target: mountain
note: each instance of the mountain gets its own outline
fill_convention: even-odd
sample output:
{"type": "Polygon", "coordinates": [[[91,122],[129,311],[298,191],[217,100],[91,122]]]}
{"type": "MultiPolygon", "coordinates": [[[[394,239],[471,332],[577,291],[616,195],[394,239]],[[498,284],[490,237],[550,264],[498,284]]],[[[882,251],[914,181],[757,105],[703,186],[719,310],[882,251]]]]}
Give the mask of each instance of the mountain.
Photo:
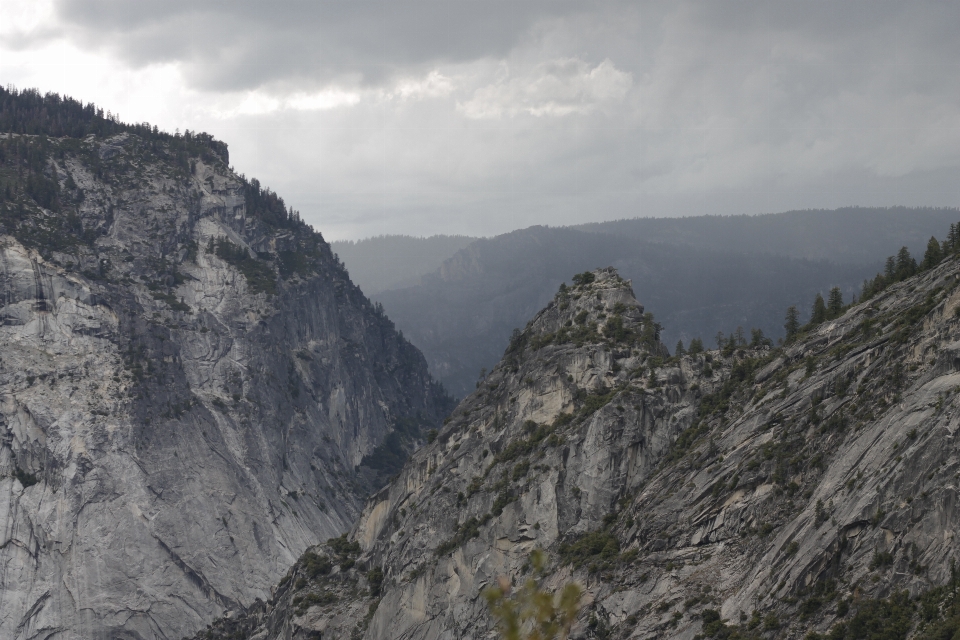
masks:
{"type": "Polygon", "coordinates": [[[368,295],[373,295],[385,290],[401,288],[417,284],[421,276],[437,270],[445,260],[477,239],[458,235],[436,235],[424,238],[400,235],[382,235],[357,241],[339,241],[331,243],[331,248],[348,267],[353,281],[368,295]]]}
{"type": "Polygon", "coordinates": [[[550,591],[575,581],[585,590],[572,638],[856,638],[953,638],[960,628],[956,493],[960,461],[955,444],[960,383],[960,263],[955,256],[818,325],[808,326],[784,349],[731,343],[723,350],[666,358],[654,324],[625,282],[610,268],[580,275],[513,338],[503,357],[477,390],[463,400],[430,444],[415,453],[396,479],[370,499],[352,533],[309,550],[280,582],[272,598],[233,618],[221,621],[197,637],[488,638],[495,625],[482,595],[485,588],[534,577],[531,551],[545,549],[549,559],[539,583],[550,591]]]}
{"type": "Polygon", "coordinates": [[[728,334],[740,326],[746,331],[755,326],[774,338],[781,336],[784,312],[792,304],[806,311],[818,291],[825,295],[831,286],[840,286],[848,300],[858,291],[864,278],[873,275],[880,266],[843,265],[786,258],[762,254],[738,254],[695,247],[647,242],[624,235],[611,235],[560,228],[534,227],[487,239],[479,239],[447,260],[437,272],[423,277],[418,286],[381,292],[374,297],[409,339],[423,351],[431,369],[450,391],[461,398],[473,389],[481,368],[491,369],[506,346],[513,329],[522,325],[548,302],[568,275],[602,266],[615,266],[625,278],[631,279],[649,308],[656,310],[657,319],[663,326],[663,339],[672,349],[680,339],[686,344],[698,336],[711,344],[718,329],[728,334]]]}
{"type": "Polygon", "coordinates": [[[350,528],[370,491],[378,487],[452,407],[448,396],[429,375],[423,357],[351,281],[327,243],[275,194],[229,169],[226,145],[204,134],[168,135],[146,125],[126,125],[105,118],[98,109],[56,96],[0,90],[0,252],[0,584],[0,638],[179,638],[196,632],[218,616],[264,597],[304,549],[350,528]]]}
{"type": "Polygon", "coordinates": [[[424,353],[432,371],[456,396],[463,397],[473,389],[479,371],[495,364],[512,331],[542,306],[570,273],[613,264],[635,284],[664,325],[664,340],[671,345],[699,336],[709,341],[717,332],[758,327],[774,338],[781,336],[785,307],[795,305],[806,311],[816,294],[839,284],[848,298],[859,290],[862,280],[882,269],[884,259],[906,244],[914,255],[923,255],[929,238],[960,218],[957,208],[851,207],[834,210],[811,210],[749,216],[702,216],[679,218],[638,218],[558,228],[533,227],[491,238],[389,236],[332,244],[362,289],[384,305],[390,317],[424,353]]]}
{"type": "Polygon", "coordinates": [[[765,253],[796,258],[873,266],[902,246],[906,246],[915,254],[923,252],[931,235],[939,233],[960,218],[960,208],[901,207],[849,207],[832,210],[801,210],[751,216],[694,216],[678,218],[638,218],[579,225],[572,228],[598,233],[636,238],[641,240],[744,253],[765,253]]]}

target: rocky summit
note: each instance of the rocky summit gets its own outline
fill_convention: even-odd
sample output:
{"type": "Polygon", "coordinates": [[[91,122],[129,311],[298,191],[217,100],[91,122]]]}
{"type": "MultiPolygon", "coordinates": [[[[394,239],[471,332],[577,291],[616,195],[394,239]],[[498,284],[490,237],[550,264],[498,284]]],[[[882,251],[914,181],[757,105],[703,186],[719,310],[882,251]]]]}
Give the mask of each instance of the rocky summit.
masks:
{"type": "Polygon", "coordinates": [[[550,560],[541,584],[552,591],[577,581],[585,590],[573,638],[952,638],[960,627],[956,571],[960,456],[955,437],[960,418],[960,261],[952,257],[819,324],[807,326],[781,349],[763,341],[727,340],[722,349],[669,357],[657,339],[658,326],[633,297],[630,286],[609,268],[579,275],[513,339],[503,358],[389,485],[371,498],[350,534],[308,550],[277,585],[272,597],[200,633],[199,638],[286,638],[445,639],[498,637],[482,591],[505,577],[518,584],[532,574],[531,551],[543,548],[550,560]]]}
{"type": "Polygon", "coordinates": [[[423,357],[359,291],[327,244],[273,193],[229,169],[225,145],[201,134],[168,135],[146,126],[122,126],[77,103],[34,105],[37,120],[28,120],[30,105],[4,92],[3,118],[27,123],[0,140],[0,638],[178,638],[195,633],[219,616],[270,596],[270,590],[306,548],[352,527],[369,492],[398,470],[406,454],[450,411],[450,400],[428,374],[423,357]]]}

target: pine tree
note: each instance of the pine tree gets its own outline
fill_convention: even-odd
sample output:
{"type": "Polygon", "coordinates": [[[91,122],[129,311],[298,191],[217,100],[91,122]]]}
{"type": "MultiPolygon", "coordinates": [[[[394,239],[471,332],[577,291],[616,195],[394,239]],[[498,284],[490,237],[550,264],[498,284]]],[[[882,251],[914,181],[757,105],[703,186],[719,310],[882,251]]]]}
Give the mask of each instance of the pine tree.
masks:
{"type": "Polygon", "coordinates": [[[750,348],[758,348],[772,345],[772,341],[768,338],[764,336],[762,329],[754,328],[751,331],[751,339],[750,348]]]}
{"type": "Polygon", "coordinates": [[[696,355],[703,352],[704,348],[702,340],[698,337],[691,340],[688,351],[688,355],[696,355]]]}
{"type": "Polygon", "coordinates": [[[679,357],[684,355],[685,353],[684,346],[681,338],[677,343],[675,352],[675,356],[679,357]]]}
{"type": "Polygon", "coordinates": [[[724,345],[723,345],[721,353],[725,357],[732,355],[738,345],[737,335],[733,333],[728,336],[724,345]]]}
{"type": "Polygon", "coordinates": [[[742,326],[738,326],[734,334],[736,338],[736,342],[737,346],[746,346],[747,344],[743,327],[742,326]]]}
{"type": "Polygon", "coordinates": [[[897,281],[901,281],[914,275],[917,270],[917,265],[916,261],[910,254],[908,248],[904,245],[897,254],[896,263],[896,277],[897,281]]]}
{"type": "Polygon", "coordinates": [[[940,244],[935,237],[931,236],[921,265],[921,269],[926,270],[931,269],[939,264],[944,257],[940,244]]]}
{"type": "Polygon", "coordinates": [[[813,304],[810,323],[812,325],[817,325],[823,322],[827,319],[827,310],[825,302],[821,294],[818,292],[813,304]]]}
{"type": "Polygon", "coordinates": [[[800,326],[799,312],[796,306],[789,306],[786,312],[784,327],[786,334],[786,341],[789,342],[793,340],[799,332],[800,326]]]}
{"type": "Polygon", "coordinates": [[[839,287],[834,287],[829,291],[827,306],[827,319],[833,319],[837,318],[841,315],[844,306],[843,301],[842,292],[839,287]]]}
{"type": "Polygon", "coordinates": [[[896,281],[896,260],[894,256],[890,256],[886,259],[884,271],[884,276],[888,284],[896,281]]]}
{"type": "Polygon", "coordinates": [[[715,337],[717,344],[718,349],[723,349],[725,342],[725,337],[723,331],[718,331],[715,337]]]}

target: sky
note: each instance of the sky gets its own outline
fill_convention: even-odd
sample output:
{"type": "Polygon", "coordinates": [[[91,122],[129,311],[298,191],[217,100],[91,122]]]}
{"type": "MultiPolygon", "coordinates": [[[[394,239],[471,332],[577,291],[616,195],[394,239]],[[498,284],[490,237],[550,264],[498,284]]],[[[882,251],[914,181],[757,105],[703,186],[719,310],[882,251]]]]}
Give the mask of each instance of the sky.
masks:
{"type": "Polygon", "coordinates": [[[190,0],[0,0],[0,84],[60,93],[98,104],[128,122],[150,122],[166,130],[204,130],[229,143],[233,168],[275,190],[330,241],[394,233],[492,235],[536,224],[561,225],[631,217],[758,213],[858,205],[959,206],[960,151],[960,3],[849,1],[744,2],[507,0],[190,0]]]}

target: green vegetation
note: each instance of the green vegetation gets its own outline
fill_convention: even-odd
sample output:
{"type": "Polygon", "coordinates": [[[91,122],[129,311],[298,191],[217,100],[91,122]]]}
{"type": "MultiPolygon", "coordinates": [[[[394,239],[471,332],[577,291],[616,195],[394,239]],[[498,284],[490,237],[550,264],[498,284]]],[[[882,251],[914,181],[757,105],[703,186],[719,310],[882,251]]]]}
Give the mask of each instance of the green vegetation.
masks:
{"type": "MultiPolygon", "coordinates": [[[[423,428],[430,424],[419,416],[407,416],[394,419],[393,428],[383,441],[370,453],[363,457],[359,466],[371,469],[384,477],[389,477],[398,473],[423,436],[423,428]]],[[[436,439],[438,433],[436,429],[431,429],[426,432],[426,439],[429,443],[436,439]]]]}
{"type": "Polygon", "coordinates": [[[256,178],[244,183],[245,205],[247,215],[253,216],[272,227],[283,228],[291,228],[295,229],[304,226],[297,211],[287,208],[282,198],[269,189],[263,188],[256,178]]]}
{"type": "Polygon", "coordinates": [[[346,532],[339,537],[329,539],[327,543],[337,556],[341,570],[347,570],[353,566],[356,558],[361,552],[361,547],[357,541],[348,541],[346,532]]]}
{"type": "Polygon", "coordinates": [[[276,294],[276,282],[273,270],[269,265],[258,259],[251,257],[247,249],[233,243],[226,238],[220,237],[215,240],[211,239],[207,249],[208,253],[213,253],[219,258],[236,268],[245,278],[251,293],[256,294],[261,293],[276,294]]]}
{"type": "Polygon", "coordinates": [[[590,284],[594,282],[596,278],[594,273],[588,271],[586,272],[580,273],[573,276],[572,281],[575,286],[583,287],[590,284]]]}
{"type": "Polygon", "coordinates": [[[326,590],[319,592],[312,592],[302,595],[298,595],[294,597],[292,602],[296,615],[304,615],[311,606],[332,604],[337,602],[337,597],[332,591],[326,590]]]}
{"type": "MultiPolygon", "coordinates": [[[[940,264],[944,259],[960,254],[960,223],[951,224],[948,239],[941,243],[934,237],[930,237],[924,257],[920,264],[911,256],[907,247],[902,247],[896,256],[888,256],[883,273],[878,273],[872,280],[864,280],[859,299],[860,303],[870,300],[891,285],[933,268],[940,264]]],[[[816,295],[811,312],[810,322],[806,326],[800,327],[799,314],[795,306],[788,307],[784,327],[786,332],[785,343],[790,343],[797,339],[803,332],[811,329],[826,321],[840,317],[844,312],[858,302],[856,296],[849,305],[844,305],[840,287],[833,287],[830,291],[826,303],[820,293],[816,295]]],[[[900,324],[911,324],[925,315],[933,305],[926,304],[909,311],[906,320],[901,319],[900,324]]],[[[873,321],[864,321],[872,324],[865,328],[865,339],[870,337],[873,321]]],[[[899,340],[905,339],[906,333],[900,333],[899,340]]],[[[928,304],[934,294],[928,296],[928,304]]]]}
{"type": "Polygon", "coordinates": [[[95,229],[84,229],[73,200],[75,192],[63,193],[50,167],[51,156],[60,149],[57,143],[42,136],[35,138],[13,136],[0,140],[0,230],[9,233],[26,246],[38,249],[47,256],[50,251],[70,251],[78,246],[91,244],[97,235],[95,229]]]}
{"type": "MultiPolygon", "coordinates": [[[[906,591],[895,592],[887,598],[873,599],[868,598],[840,600],[836,608],[836,615],[840,618],[826,634],[809,631],[804,640],[906,640],[912,638],[919,640],[952,640],[960,635],[960,599],[957,594],[960,583],[955,569],[947,585],[931,589],[912,599],[906,591]]],[[[725,640],[758,640],[763,632],[786,626],[803,628],[803,622],[828,603],[837,600],[836,582],[827,578],[797,595],[805,597],[799,604],[792,619],[783,624],[771,613],[764,618],[756,611],[744,624],[732,625],[721,619],[718,612],[708,609],[701,613],[703,625],[699,638],[713,638],[725,640]]],[[[872,565],[888,565],[888,559],[878,552],[872,565]]]]}
{"type": "Polygon", "coordinates": [[[589,393],[579,388],[574,398],[582,403],[576,415],[580,418],[584,418],[588,417],[606,405],[619,393],[619,389],[615,389],[609,390],[602,387],[593,393],[589,393]]]}
{"type": "Polygon", "coordinates": [[[687,354],[692,356],[697,355],[704,352],[704,346],[701,338],[697,337],[698,338],[693,338],[690,342],[687,354]]]}
{"type": "Polygon", "coordinates": [[[329,574],[332,569],[333,565],[330,559],[326,555],[322,555],[308,549],[301,558],[305,574],[311,578],[315,579],[319,576],[329,574]]]}
{"type": "Polygon", "coordinates": [[[532,452],[541,443],[550,439],[558,426],[558,422],[566,423],[566,415],[562,413],[552,425],[539,425],[535,422],[529,420],[524,423],[523,428],[528,437],[513,440],[494,457],[494,464],[509,462],[532,452]]]}
{"type": "Polygon", "coordinates": [[[14,90],[0,87],[0,131],[54,138],[83,138],[91,134],[101,138],[123,133],[131,133],[151,143],[163,143],[175,157],[181,156],[185,159],[191,157],[200,157],[207,163],[221,162],[225,165],[229,163],[227,145],[214,139],[210,134],[186,131],[183,135],[165,133],[146,123],[126,124],[91,103],[84,104],[72,98],[52,93],[41,95],[36,89],[14,90]]]}
{"type": "Polygon", "coordinates": [[[435,550],[435,555],[439,557],[451,553],[469,540],[478,537],[480,533],[480,527],[488,522],[491,518],[491,514],[486,514],[481,520],[473,516],[460,525],[454,535],[449,539],[441,543],[435,550]]]}
{"type": "MultiPolygon", "coordinates": [[[[496,621],[503,640],[563,640],[569,637],[571,629],[577,618],[583,593],[581,587],[575,583],[568,583],[556,594],[541,588],[535,577],[529,578],[520,589],[512,593],[511,581],[505,577],[500,579],[499,586],[486,589],[483,594],[496,621]]],[[[541,550],[531,552],[530,561],[537,576],[543,574],[547,557],[541,550]]]]}
{"type": "Polygon", "coordinates": [[[380,593],[384,577],[384,573],[382,569],[378,567],[376,567],[367,572],[366,576],[369,587],[370,596],[377,597],[380,593]]]}
{"type": "Polygon", "coordinates": [[[599,530],[583,534],[570,543],[561,544],[559,548],[560,557],[562,564],[572,564],[576,569],[587,565],[589,572],[594,573],[609,570],[620,556],[620,547],[618,539],[609,530],[609,525],[599,530]]]}

